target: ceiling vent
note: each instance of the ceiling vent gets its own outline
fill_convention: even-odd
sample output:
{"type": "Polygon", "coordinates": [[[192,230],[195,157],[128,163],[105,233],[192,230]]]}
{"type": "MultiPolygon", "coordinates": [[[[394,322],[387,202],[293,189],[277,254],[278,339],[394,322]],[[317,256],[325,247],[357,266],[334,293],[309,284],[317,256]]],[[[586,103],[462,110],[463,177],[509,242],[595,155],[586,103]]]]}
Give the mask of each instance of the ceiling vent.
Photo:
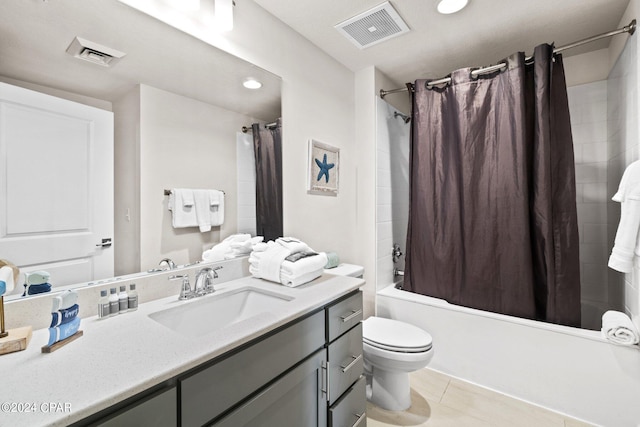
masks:
{"type": "Polygon", "coordinates": [[[382,4],[336,25],[335,28],[342,34],[359,48],[363,49],[408,32],[409,28],[389,2],[386,2],[382,4]]]}
{"type": "Polygon", "coordinates": [[[77,37],[76,36],[67,49],[66,52],[77,58],[102,66],[109,67],[113,65],[126,54],[111,48],[77,37]]]}

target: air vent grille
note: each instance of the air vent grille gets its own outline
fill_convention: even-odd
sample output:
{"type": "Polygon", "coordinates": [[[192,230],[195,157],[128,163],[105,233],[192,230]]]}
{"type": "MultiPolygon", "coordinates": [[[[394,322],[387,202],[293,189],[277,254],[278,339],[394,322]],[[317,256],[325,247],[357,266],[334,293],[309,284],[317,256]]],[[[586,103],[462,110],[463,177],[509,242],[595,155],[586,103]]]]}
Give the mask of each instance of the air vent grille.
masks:
{"type": "Polygon", "coordinates": [[[408,32],[409,28],[389,2],[386,2],[368,11],[351,18],[335,26],[335,28],[339,31],[360,49],[366,48],[381,42],[408,32]]]}
{"type": "Polygon", "coordinates": [[[67,49],[66,52],[75,57],[92,63],[106,67],[114,65],[118,60],[126,55],[125,53],[99,44],[76,36],[67,49]]]}

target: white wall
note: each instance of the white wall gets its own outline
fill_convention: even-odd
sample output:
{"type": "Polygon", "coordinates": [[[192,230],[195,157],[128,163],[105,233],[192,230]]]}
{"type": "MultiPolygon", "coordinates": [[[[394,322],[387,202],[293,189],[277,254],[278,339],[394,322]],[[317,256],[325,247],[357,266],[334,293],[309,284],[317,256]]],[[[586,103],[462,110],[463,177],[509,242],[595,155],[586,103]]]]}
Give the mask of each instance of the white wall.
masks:
{"type": "Polygon", "coordinates": [[[203,251],[237,231],[238,210],[237,195],[238,179],[236,161],[237,142],[236,133],[243,126],[256,120],[251,117],[145,85],[141,85],[113,105],[117,118],[116,128],[117,132],[116,155],[119,167],[116,173],[116,227],[119,231],[116,242],[120,242],[117,265],[119,274],[155,268],[162,257],[168,257],[178,264],[185,264],[200,260],[203,251]],[[174,188],[211,188],[225,191],[225,222],[219,227],[213,227],[210,232],[200,233],[197,227],[174,229],[164,190],[174,188]]]}
{"type": "MultiPolygon", "coordinates": [[[[607,192],[610,198],[616,191],[625,168],[630,164],[640,158],[640,153],[638,109],[638,62],[639,58],[637,36],[628,39],[626,45],[611,72],[608,81],[608,179],[607,192]]],[[[624,311],[633,318],[636,324],[640,327],[640,270],[636,269],[630,274],[621,274],[609,268],[609,298],[616,301],[625,301],[616,309],[624,311]]],[[[607,212],[610,225],[608,231],[609,253],[613,244],[620,216],[620,204],[609,200],[607,212]]]]}
{"type": "Polygon", "coordinates": [[[410,123],[406,123],[399,117],[394,117],[394,112],[399,111],[384,100],[377,98],[377,120],[376,124],[377,132],[377,145],[376,211],[376,236],[377,242],[376,265],[376,286],[377,291],[401,279],[393,276],[394,267],[404,271],[404,255],[394,265],[391,253],[392,244],[398,244],[404,254],[406,250],[406,241],[409,207],[409,143],[410,123]]]}
{"type": "Polygon", "coordinates": [[[236,136],[237,152],[237,194],[238,206],[237,229],[237,233],[248,233],[255,237],[257,228],[256,219],[256,187],[255,154],[252,133],[247,133],[237,132],[236,136]]]}
{"type": "Polygon", "coordinates": [[[580,245],[582,326],[591,329],[600,329],[602,314],[612,306],[608,293],[608,282],[607,264],[609,249],[607,229],[607,80],[601,81],[569,87],[568,94],[576,168],[576,196],[580,245]]]}

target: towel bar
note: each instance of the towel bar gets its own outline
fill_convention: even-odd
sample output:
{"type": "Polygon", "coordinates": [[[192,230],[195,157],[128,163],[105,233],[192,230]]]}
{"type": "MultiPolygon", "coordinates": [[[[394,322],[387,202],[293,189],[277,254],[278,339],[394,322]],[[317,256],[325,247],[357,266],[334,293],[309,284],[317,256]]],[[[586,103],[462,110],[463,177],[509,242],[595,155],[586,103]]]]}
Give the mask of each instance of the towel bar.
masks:
{"type": "MultiPolygon", "coordinates": [[[[172,191],[168,189],[164,189],[163,194],[165,195],[163,196],[168,196],[172,194],[172,191]]],[[[219,190],[224,194],[226,194],[226,192],[222,190],[219,190]]]]}

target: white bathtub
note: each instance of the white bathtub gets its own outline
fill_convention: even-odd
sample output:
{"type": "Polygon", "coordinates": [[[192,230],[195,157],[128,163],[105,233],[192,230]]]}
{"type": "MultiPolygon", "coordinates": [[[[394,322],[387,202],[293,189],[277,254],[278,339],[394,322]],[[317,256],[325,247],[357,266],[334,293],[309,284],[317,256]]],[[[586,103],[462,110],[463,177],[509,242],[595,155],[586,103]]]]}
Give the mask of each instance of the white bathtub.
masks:
{"type": "Polygon", "coordinates": [[[599,332],[549,324],[452,305],[442,300],[399,290],[391,286],[377,292],[376,305],[377,315],[411,323],[428,331],[433,336],[434,356],[428,367],[439,371],[594,424],[619,427],[640,427],[640,350],[637,346],[627,347],[613,345],[602,339],[599,332]]]}

